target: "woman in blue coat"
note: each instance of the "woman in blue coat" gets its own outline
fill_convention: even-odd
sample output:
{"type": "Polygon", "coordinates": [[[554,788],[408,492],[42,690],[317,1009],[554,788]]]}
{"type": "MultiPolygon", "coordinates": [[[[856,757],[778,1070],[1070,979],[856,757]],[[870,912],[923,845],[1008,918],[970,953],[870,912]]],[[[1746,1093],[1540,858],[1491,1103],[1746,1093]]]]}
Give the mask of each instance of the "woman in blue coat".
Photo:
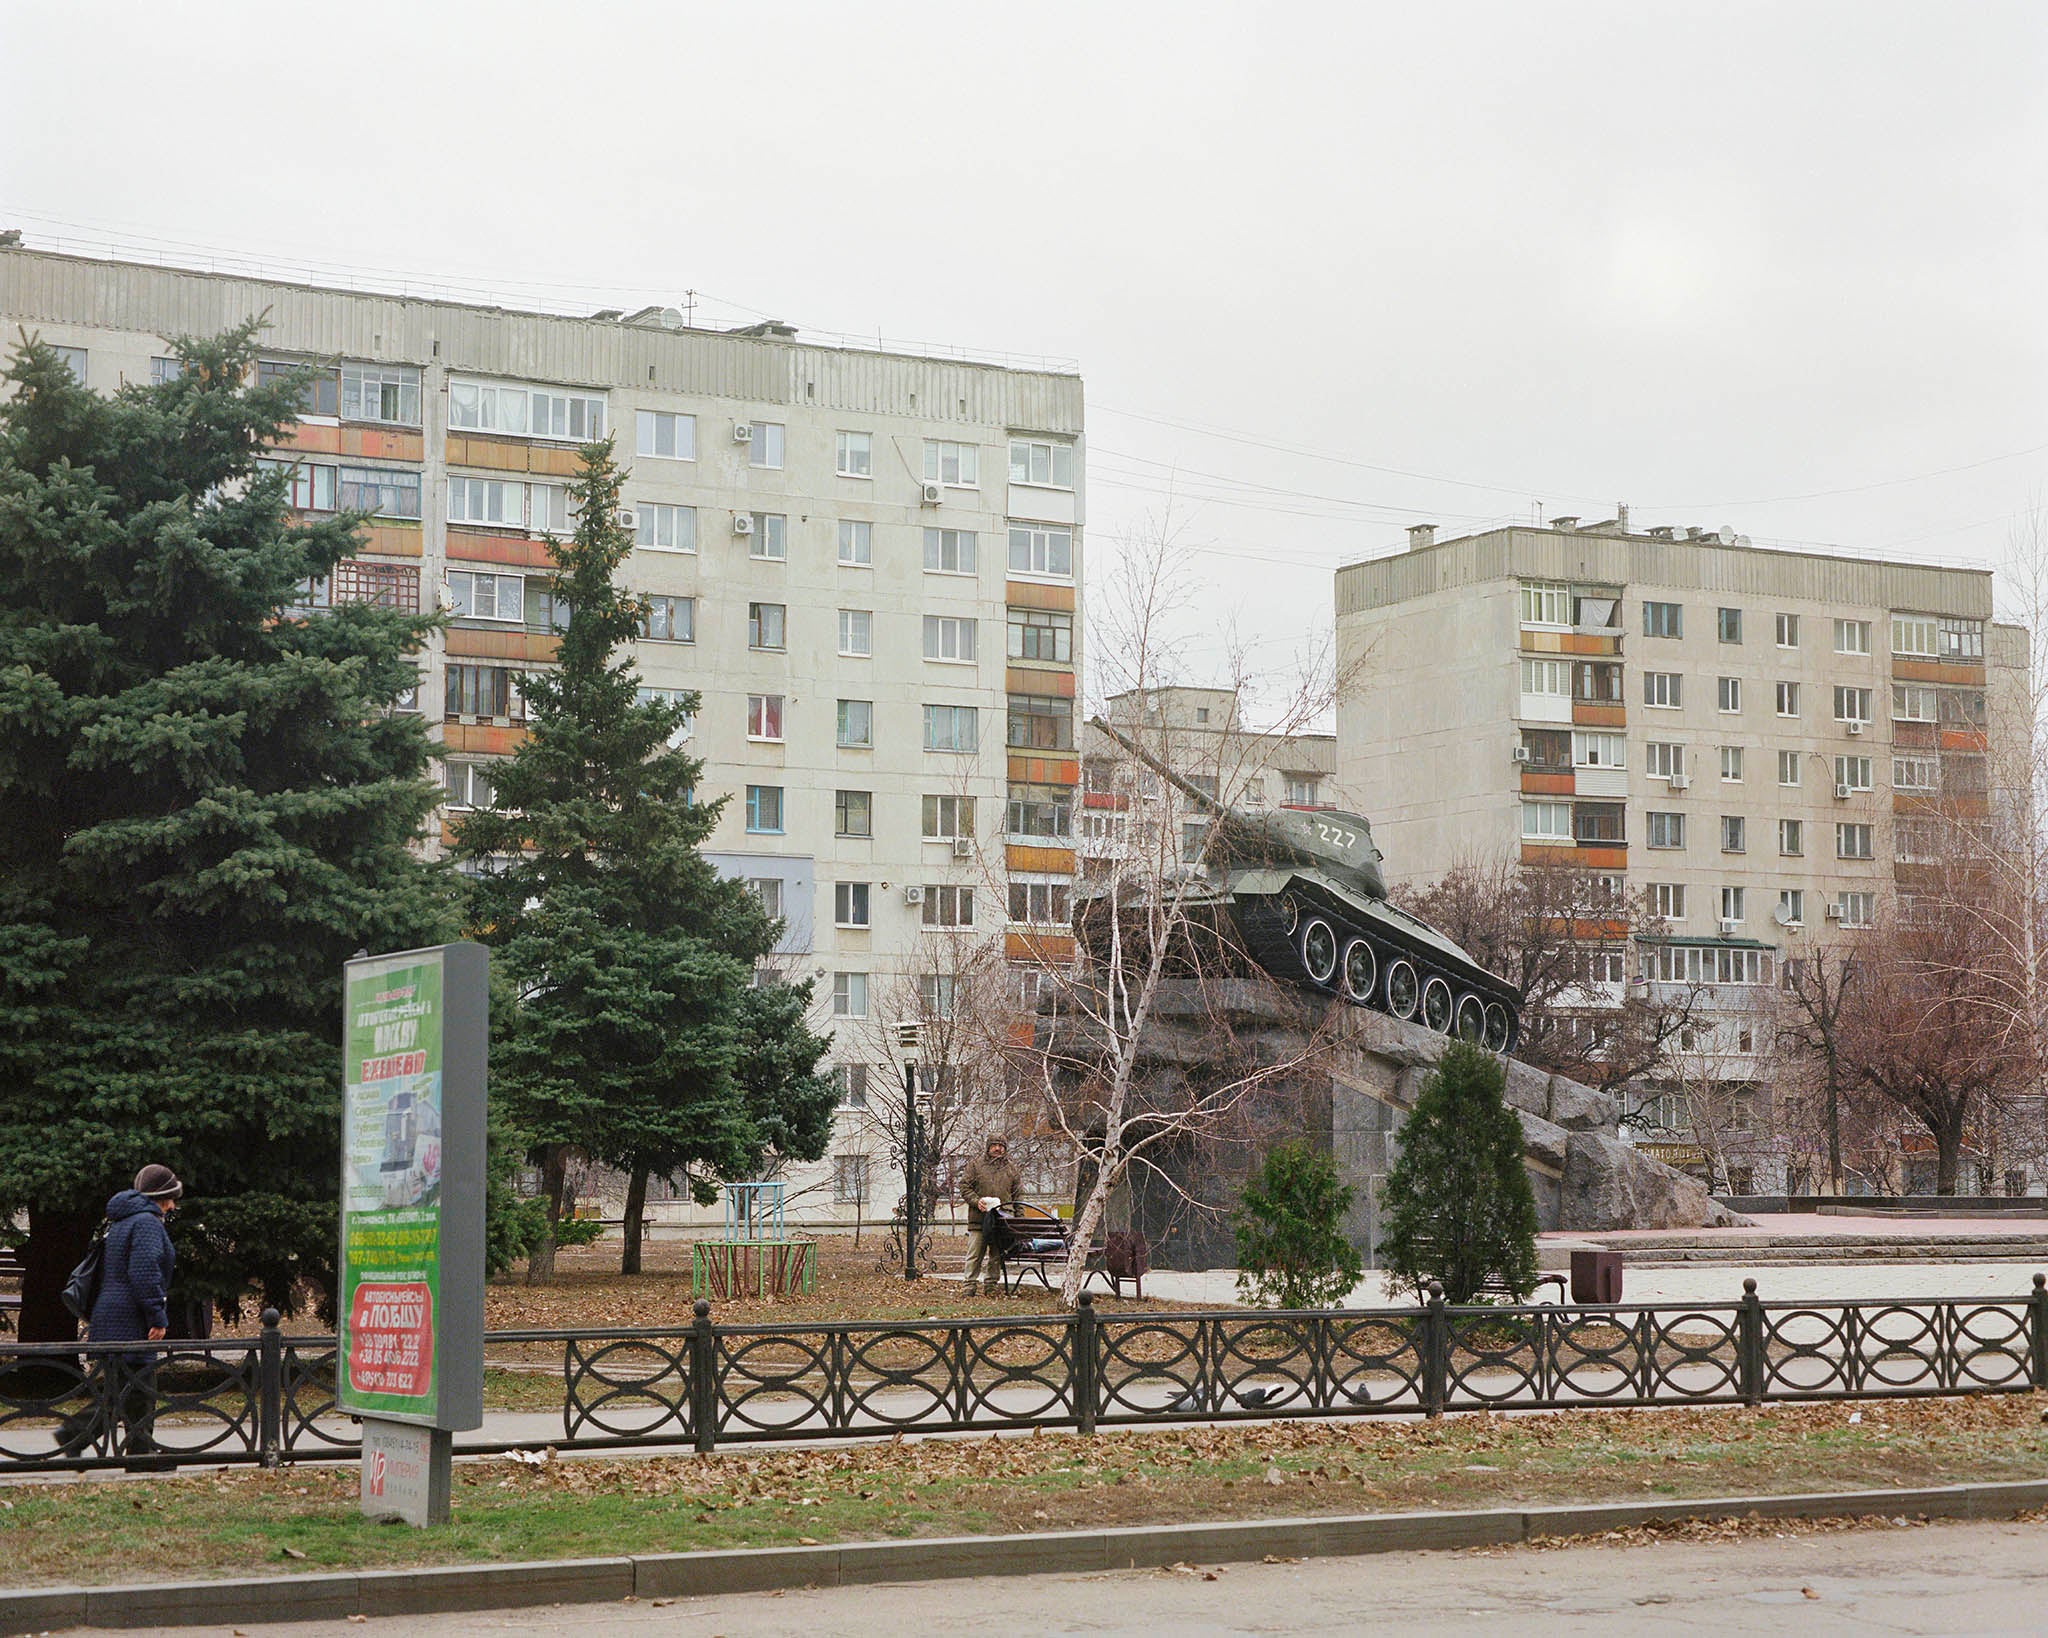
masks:
{"type": "MultiPolygon", "coordinates": [[[[182,1195],[183,1185],[168,1166],[153,1163],[141,1169],[132,1188],[113,1195],[105,1208],[108,1222],[101,1283],[89,1317],[87,1334],[90,1342],[159,1342],[167,1335],[168,1294],[176,1257],[167,1221],[182,1195]]],[[[111,1390],[103,1403],[117,1402],[126,1433],[125,1453],[130,1459],[159,1451],[153,1439],[157,1353],[152,1350],[103,1357],[111,1390]]]]}

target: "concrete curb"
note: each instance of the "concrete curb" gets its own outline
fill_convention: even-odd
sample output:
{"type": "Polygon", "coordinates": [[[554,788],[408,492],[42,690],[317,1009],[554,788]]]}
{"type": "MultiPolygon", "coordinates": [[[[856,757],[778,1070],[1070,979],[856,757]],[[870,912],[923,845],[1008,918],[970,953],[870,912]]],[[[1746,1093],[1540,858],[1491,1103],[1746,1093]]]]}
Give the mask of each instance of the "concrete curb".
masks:
{"type": "Polygon", "coordinates": [[[79,1627],[124,1628],[408,1615],[594,1602],[1000,1575],[1100,1572],[1194,1561],[1239,1563],[1273,1554],[1305,1558],[1510,1544],[1665,1523],[1758,1515],[1779,1518],[1898,1516],[1956,1519],[1997,1518],[2048,1505],[2048,1480],[1872,1491],[1204,1523],[992,1537],[944,1538],[334,1574],[281,1574],[273,1577],[147,1585],[0,1591],[0,1634],[79,1627]]]}

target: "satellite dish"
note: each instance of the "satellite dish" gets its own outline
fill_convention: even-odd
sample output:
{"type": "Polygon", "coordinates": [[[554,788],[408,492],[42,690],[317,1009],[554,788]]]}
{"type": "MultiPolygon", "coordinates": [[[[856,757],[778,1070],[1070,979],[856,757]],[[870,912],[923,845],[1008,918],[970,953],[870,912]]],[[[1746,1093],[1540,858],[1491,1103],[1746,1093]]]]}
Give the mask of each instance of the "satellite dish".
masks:
{"type": "Polygon", "coordinates": [[[1722,545],[1735,545],[1739,538],[1736,532],[1732,526],[1724,524],[1717,532],[1717,538],[1722,545]]]}
{"type": "Polygon", "coordinates": [[[1774,921],[1781,927],[1790,927],[1793,922],[1793,917],[1789,908],[1781,904],[1773,911],[1774,921]]]}

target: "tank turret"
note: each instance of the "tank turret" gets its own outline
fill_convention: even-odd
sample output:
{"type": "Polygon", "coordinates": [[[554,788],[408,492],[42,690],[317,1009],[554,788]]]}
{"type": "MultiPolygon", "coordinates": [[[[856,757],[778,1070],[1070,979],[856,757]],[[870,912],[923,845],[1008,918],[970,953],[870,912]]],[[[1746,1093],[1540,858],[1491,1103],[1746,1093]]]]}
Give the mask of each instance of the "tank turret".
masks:
{"type": "Polygon", "coordinates": [[[1427,923],[1389,902],[1378,849],[1366,817],[1337,809],[1251,811],[1216,799],[1098,717],[1092,725],[1166,781],[1211,819],[1201,861],[1219,898],[1226,903],[1251,956],[1274,976],[1507,1052],[1517,1039],[1519,999],[1513,989],[1427,923]]]}

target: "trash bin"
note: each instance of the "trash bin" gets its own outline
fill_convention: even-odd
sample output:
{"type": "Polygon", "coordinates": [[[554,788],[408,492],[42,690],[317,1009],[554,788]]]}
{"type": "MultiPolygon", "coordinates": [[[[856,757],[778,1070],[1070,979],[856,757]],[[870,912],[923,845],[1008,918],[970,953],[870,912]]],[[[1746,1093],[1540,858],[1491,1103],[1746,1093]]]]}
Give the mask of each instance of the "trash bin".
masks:
{"type": "Polygon", "coordinates": [[[1572,1301],[1579,1305],[1615,1305],[1622,1300],[1622,1255],[1617,1252],[1597,1250],[1573,1250],[1570,1254],[1570,1284],[1572,1301]]]}

